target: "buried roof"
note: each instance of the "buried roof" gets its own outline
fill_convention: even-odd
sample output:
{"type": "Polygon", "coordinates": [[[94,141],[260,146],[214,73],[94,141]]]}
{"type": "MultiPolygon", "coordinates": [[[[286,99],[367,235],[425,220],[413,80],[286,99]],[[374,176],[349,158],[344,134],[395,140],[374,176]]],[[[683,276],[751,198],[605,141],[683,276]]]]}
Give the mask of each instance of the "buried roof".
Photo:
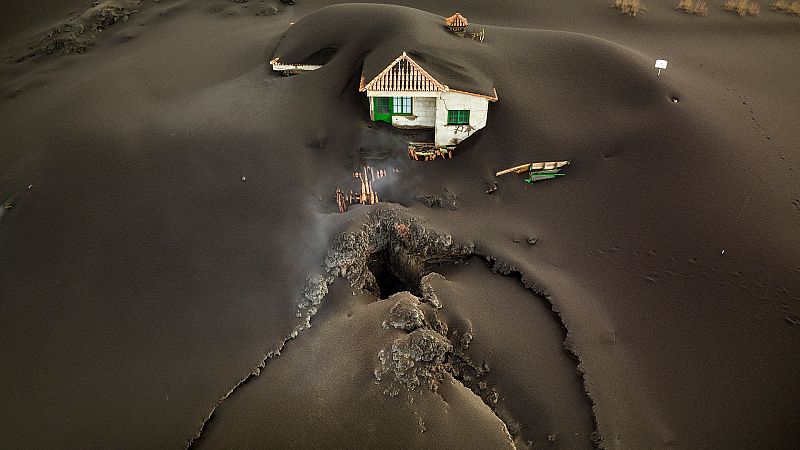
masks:
{"type": "Polygon", "coordinates": [[[459,28],[464,28],[468,26],[468,22],[466,18],[459,13],[457,11],[454,15],[449,17],[445,19],[445,23],[448,27],[459,28]]]}
{"type": "Polygon", "coordinates": [[[440,65],[426,64],[429,68],[433,69],[439,79],[445,79],[454,81],[459,89],[450,86],[441,82],[404,52],[402,54],[367,82],[367,76],[370,72],[369,58],[365,61],[359,88],[361,92],[368,90],[395,92],[419,92],[450,91],[487,98],[491,101],[497,101],[497,94],[494,88],[471,77],[462,73],[457,73],[443,69],[440,65]]]}

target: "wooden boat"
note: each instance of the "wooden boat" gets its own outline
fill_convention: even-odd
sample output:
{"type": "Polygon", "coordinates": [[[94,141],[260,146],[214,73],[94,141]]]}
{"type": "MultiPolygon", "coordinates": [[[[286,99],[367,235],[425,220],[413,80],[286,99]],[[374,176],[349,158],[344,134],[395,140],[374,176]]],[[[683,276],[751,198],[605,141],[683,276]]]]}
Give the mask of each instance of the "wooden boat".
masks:
{"type": "Polygon", "coordinates": [[[558,173],[564,167],[570,164],[571,161],[567,160],[563,161],[559,161],[537,162],[529,163],[513,167],[496,172],[495,176],[499,176],[511,173],[517,173],[519,174],[528,172],[532,175],[539,174],[558,173]]]}

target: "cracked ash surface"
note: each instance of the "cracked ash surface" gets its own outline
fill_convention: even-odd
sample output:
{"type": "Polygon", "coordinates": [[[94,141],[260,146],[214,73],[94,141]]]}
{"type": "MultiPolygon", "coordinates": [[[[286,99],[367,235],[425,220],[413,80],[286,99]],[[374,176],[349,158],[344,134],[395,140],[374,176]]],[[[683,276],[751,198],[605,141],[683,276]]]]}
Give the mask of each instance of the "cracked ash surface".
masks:
{"type": "MultiPolygon", "coordinates": [[[[436,392],[442,380],[449,376],[476,394],[503,421],[522,446],[532,443],[521,438],[523,427],[505,407],[498,410],[501,394],[489,378],[490,368],[486,361],[474,361],[468,352],[475,335],[471,320],[457,320],[459,326],[449,327],[441,313],[447,313],[447,308],[441,301],[433,285],[448,281],[432,269],[450,263],[459,263],[474,255],[482,256],[492,272],[507,276],[520,276],[526,289],[541,294],[541,287],[529,284],[512,265],[481,253],[474,244],[455,241],[452,236],[425,225],[420,219],[396,209],[378,209],[369,213],[366,221],[359,229],[341,234],[334,241],[325,258],[325,268],[331,275],[345,277],[353,288],[369,291],[378,298],[385,298],[394,303],[382,327],[403,330],[405,334],[377,352],[377,363],[374,373],[376,380],[384,386],[383,393],[391,397],[424,389],[436,392]]],[[[588,440],[596,447],[603,446],[594,424],[595,428],[588,440]]],[[[576,361],[578,373],[583,374],[579,356],[564,343],[565,348],[576,361]]],[[[324,277],[313,278],[320,287],[331,283],[324,277]]],[[[559,327],[566,331],[557,313],[553,313],[559,327]]],[[[583,391],[590,409],[593,403],[589,394],[583,391]]],[[[316,298],[321,290],[312,289],[311,297],[316,298]]],[[[313,309],[319,302],[310,300],[313,309]]]]}
{"type": "MultiPolygon", "coordinates": [[[[405,290],[392,294],[387,300],[395,302],[389,313],[391,317],[382,323],[384,328],[392,327],[409,332],[378,353],[380,367],[375,370],[375,376],[379,381],[391,375],[389,383],[384,392],[392,396],[399,395],[401,387],[411,391],[424,387],[436,391],[445,373],[449,374],[469,387],[491,407],[496,403],[496,395],[480,377],[489,370],[474,364],[465,353],[471,340],[469,332],[458,337],[454,332],[455,345],[448,339],[448,326],[438,318],[436,310],[443,307],[428,279],[436,274],[430,273],[434,266],[461,261],[475,252],[474,244],[456,242],[451,236],[424,225],[419,219],[394,209],[380,209],[370,213],[367,220],[358,230],[344,233],[337,237],[326,255],[325,266],[330,274],[348,279],[352,287],[369,291],[379,298],[387,293],[386,279],[394,278],[405,290]]],[[[326,282],[322,276],[312,276],[315,288],[306,287],[303,292],[311,292],[312,300],[307,293],[305,303],[315,305],[314,300],[326,282]]]]}
{"type": "MultiPolygon", "coordinates": [[[[394,398],[404,392],[411,393],[426,389],[436,392],[445,378],[455,380],[476,394],[507,426],[516,435],[522,427],[508,410],[497,411],[500,394],[489,378],[490,368],[486,361],[474,361],[468,350],[474,338],[474,331],[470,320],[458,320],[458,326],[451,329],[440,314],[448,309],[441,301],[432,282],[446,282],[445,277],[431,270],[448,263],[458,263],[477,253],[474,244],[457,242],[449,234],[441,233],[414,217],[393,209],[380,209],[370,213],[367,220],[358,230],[344,233],[337,237],[326,255],[325,266],[330,274],[346,278],[353,288],[363,289],[393,304],[382,324],[384,329],[394,328],[406,333],[378,351],[374,377],[383,387],[383,394],[394,398]],[[386,295],[392,288],[404,290],[386,295]]],[[[512,273],[512,268],[492,259],[487,259],[493,272],[508,275],[512,273]]],[[[325,285],[322,277],[315,277],[316,282],[325,285]]]]}
{"type": "MultiPolygon", "coordinates": [[[[301,344],[307,339],[315,340],[304,345],[323,346],[349,341],[348,332],[336,331],[329,316],[322,314],[321,323],[311,331],[311,319],[321,311],[325,302],[336,301],[330,308],[336,309],[353,298],[363,298],[383,311],[377,318],[372,312],[369,321],[359,326],[359,334],[370,335],[356,339],[360,352],[366,352],[364,363],[356,370],[370,371],[378,394],[389,401],[401,401],[406,407],[395,404],[396,414],[404,414],[409,406],[421,433],[432,433],[433,419],[426,422],[414,406],[415,402],[424,402],[432,394],[447,402],[454,389],[467,391],[476,399],[469,404],[483,409],[502,425],[508,443],[519,448],[533,445],[531,428],[525,417],[518,418],[519,411],[502,399],[516,392],[498,389],[498,381],[503,379],[504,373],[490,370],[486,352],[470,350],[474,342],[491,345],[491,336],[477,332],[472,322],[481,324],[481,316],[474,316],[459,305],[468,299],[449,288],[454,283],[433,270],[458,273],[467,269],[465,259],[475,260],[478,253],[473,243],[458,241],[403,210],[384,208],[370,211],[363,222],[337,236],[326,253],[323,265],[327,274],[310,273],[301,288],[296,315],[301,321],[284,342],[302,335],[301,344]],[[331,290],[337,278],[346,280],[352,293],[343,299],[340,292],[332,295],[331,290]],[[330,341],[314,336],[319,333],[333,335],[330,341]]],[[[513,267],[488,258],[483,270],[486,276],[497,277],[491,272],[509,275],[515,274],[513,267]]],[[[282,348],[269,353],[257,370],[243,380],[218,402],[215,408],[249,380],[258,376],[269,360],[281,355],[282,348]]],[[[356,352],[356,349],[323,351],[333,355],[356,352]]],[[[286,364],[300,353],[268,364],[286,364]]],[[[329,362],[330,366],[314,370],[331,370],[339,363],[329,362]]],[[[542,437],[552,434],[549,430],[536,430],[542,437]]],[[[583,442],[589,444],[588,431],[583,442]]],[[[336,389],[326,385],[323,390],[336,389]]]]}
{"type": "MultiPolygon", "coordinates": [[[[389,297],[381,285],[388,278],[396,279],[402,285],[418,292],[421,278],[429,267],[439,264],[461,260],[474,252],[474,244],[454,242],[452,236],[424,226],[419,219],[401,213],[393,209],[380,209],[370,213],[368,219],[359,230],[341,234],[334,241],[325,258],[324,265],[330,274],[348,279],[354,288],[367,290],[382,298],[389,297]]],[[[432,303],[436,303],[432,296],[432,303]]]]}

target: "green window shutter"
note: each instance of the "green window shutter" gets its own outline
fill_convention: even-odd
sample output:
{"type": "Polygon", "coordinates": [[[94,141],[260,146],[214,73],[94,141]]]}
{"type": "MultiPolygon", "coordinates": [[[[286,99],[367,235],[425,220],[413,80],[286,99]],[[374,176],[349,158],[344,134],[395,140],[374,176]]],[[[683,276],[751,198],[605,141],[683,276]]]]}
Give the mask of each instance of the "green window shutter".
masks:
{"type": "Polygon", "coordinates": [[[469,124],[469,120],[470,110],[448,110],[447,125],[464,125],[469,124]]]}

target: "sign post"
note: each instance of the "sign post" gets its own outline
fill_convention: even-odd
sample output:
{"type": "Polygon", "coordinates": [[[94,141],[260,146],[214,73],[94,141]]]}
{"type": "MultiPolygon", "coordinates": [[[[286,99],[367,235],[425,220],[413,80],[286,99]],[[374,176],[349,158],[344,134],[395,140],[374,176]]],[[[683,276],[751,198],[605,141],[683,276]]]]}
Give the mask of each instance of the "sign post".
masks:
{"type": "Polygon", "coordinates": [[[667,60],[658,59],[655,63],[655,68],[659,69],[658,70],[658,75],[656,76],[660,76],[661,71],[666,69],[667,67],[668,62],[667,60]]]}

